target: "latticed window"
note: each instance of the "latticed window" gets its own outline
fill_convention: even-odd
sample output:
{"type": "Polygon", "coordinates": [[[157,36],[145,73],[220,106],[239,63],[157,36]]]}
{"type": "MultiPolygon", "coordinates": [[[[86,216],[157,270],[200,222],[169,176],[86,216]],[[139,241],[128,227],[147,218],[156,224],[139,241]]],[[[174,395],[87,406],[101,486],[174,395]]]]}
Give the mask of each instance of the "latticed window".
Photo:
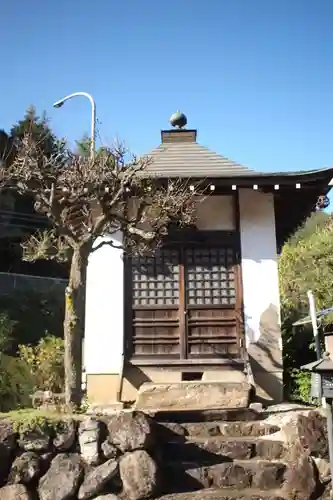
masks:
{"type": "Polygon", "coordinates": [[[184,252],[164,249],[159,251],[155,256],[133,258],[132,267],[133,303],[137,306],[170,305],[178,304],[180,287],[180,266],[183,265],[185,281],[186,305],[207,305],[214,304],[231,305],[235,303],[235,281],[233,264],[235,256],[233,248],[205,248],[203,249],[185,249],[184,252]]]}
{"type": "Polygon", "coordinates": [[[235,304],[235,281],[233,263],[234,265],[234,249],[224,248],[212,248],[208,249],[185,249],[185,266],[187,305],[216,305],[220,304],[225,305],[230,305],[235,304]]]}
{"type": "Polygon", "coordinates": [[[179,298],[179,252],[175,250],[170,250],[162,249],[154,256],[144,257],[140,257],[133,259],[132,268],[133,290],[133,304],[142,306],[147,305],[151,306],[156,305],[169,305],[178,304],[179,298]]]}

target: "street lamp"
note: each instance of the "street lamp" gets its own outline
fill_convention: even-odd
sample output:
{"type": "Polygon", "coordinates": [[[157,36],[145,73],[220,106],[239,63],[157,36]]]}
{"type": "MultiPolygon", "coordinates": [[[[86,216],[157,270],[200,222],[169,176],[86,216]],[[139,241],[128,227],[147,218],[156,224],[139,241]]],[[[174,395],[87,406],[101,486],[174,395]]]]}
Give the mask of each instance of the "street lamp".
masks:
{"type": "Polygon", "coordinates": [[[62,107],[64,103],[68,100],[78,96],[83,96],[88,98],[91,104],[92,109],[91,120],[91,133],[90,156],[92,160],[94,158],[95,150],[95,140],[96,134],[95,136],[96,116],[96,105],[94,100],[92,96],[89,94],[85,92],[78,92],[71,94],[58,101],[53,104],[53,107],[58,108],[62,107]]]}

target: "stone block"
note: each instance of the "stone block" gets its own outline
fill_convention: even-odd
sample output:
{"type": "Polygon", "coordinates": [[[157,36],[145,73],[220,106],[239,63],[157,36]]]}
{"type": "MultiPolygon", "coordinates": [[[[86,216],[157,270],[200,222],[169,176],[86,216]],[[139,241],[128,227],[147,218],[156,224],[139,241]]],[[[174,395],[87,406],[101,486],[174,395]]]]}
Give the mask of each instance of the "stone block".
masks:
{"type": "Polygon", "coordinates": [[[227,437],[237,437],[250,436],[257,437],[272,434],[279,431],[279,427],[274,425],[267,424],[261,421],[255,422],[229,422],[220,424],[220,434],[227,437]]]}
{"type": "Polygon", "coordinates": [[[185,462],[208,463],[216,461],[216,458],[220,457],[220,460],[227,459],[237,459],[241,460],[250,459],[252,455],[253,446],[252,442],[242,441],[223,440],[216,438],[210,438],[202,440],[191,440],[184,443],[180,442],[172,442],[164,447],[164,455],[166,460],[173,460],[176,458],[185,462]]]}
{"type": "Polygon", "coordinates": [[[171,384],[159,384],[145,383],[140,387],[135,405],[135,409],[146,410],[195,410],[199,409],[230,408],[244,408],[249,406],[250,385],[246,383],[218,382],[182,382],[171,384]]]}

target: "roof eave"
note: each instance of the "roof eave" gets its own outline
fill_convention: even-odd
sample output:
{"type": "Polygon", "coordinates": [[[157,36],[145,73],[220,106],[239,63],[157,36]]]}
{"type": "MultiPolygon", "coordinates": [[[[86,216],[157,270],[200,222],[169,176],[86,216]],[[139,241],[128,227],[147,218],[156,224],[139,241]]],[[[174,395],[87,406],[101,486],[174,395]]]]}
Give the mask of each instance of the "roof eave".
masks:
{"type": "Polygon", "coordinates": [[[173,172],[168,175],[151,172],[151,175],[161,179],[174,178],[181,178],[185,180],[202,181],[203,179],[210,180],[226,185],[233,184],[252,185],[255,181],[258,185],[262,185],[274,183],[293,184],[299,182],[303,184],[311,183],[326,183],[329,188],[331,187],[330,183],[333,182],[333,168],[326,168],[328,169],[313,170],[315,171],[293,172],[264,173],[252,172],[232,176],[230,175],[212,175],[208,173],[204,176],[199,177],[198,175],[192,177],[182,175],[182,173],[173,172]]]}

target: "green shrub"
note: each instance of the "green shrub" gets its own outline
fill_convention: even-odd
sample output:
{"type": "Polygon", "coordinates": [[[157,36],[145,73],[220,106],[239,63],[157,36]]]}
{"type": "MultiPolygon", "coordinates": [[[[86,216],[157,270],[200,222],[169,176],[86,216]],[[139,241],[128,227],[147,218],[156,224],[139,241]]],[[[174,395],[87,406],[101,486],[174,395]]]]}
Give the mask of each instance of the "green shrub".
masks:
{"type": "Polygon", "coordinates": [[[303,371],[304,370],[294,369],[291,374],[291,380],[290,393],[291,399],[297,401],[307,403],[311,402],[310,401],[311,377],[311,373],[303,371]]]}
{"type": "Polygon", "coordinates": [[[0,412],[7,412],[14,409],[31,406],[31,396],[36,389],[43,390],[49,390],[53,392],[63,392],[64,380],[64,346],[62,340],[46,333],[46,336],[39,341],[37,345],[19,345],[18,350],[19,357],[10,355],[16,350],[13,348],[16,322],[10,319],[7,313],[3,312],[0,315],[0,412]]]}
{"type": "Polygon", "coordinates": [[[10,319],[7,313],[3,312],[0,315],[0,353],[4,353],[8,352],[11,348],[13,341],[13,330],[16,323],[10,319]]]}
{"type": "Polygon", "coordinates": [[[15,357],[6,354],[11,351],[13,340],[13,329],[15,324],[6,313],[1,313],[0,316],[0,411],[9,411],[16,408],[29,405],[30,403],[30,394],[33,387],[33,380],[29,369],[25,362],[15,357]]]}
{"type": "Polygon", "coordinates": [[[34,379],[27,364],[26,364],[24,360],[1,353],[0,356],[0,411],[5,412],[15,409],[30,406],[31,404],[31,400],[30,396],[34,387],[34,379]]]}
{"type": "Polygon", "coordinates": [[[64,388],[64,344],[63,340],[51,335],[47,334],[46,337],[41,339],[37,345],[19,345],[19,355],[29,368],[34,378],[34,382],[35,390],[47,390],[56,393],[63,392],[64,388]]]}
{"type": "MultiPolygon", "coordinates": [[[[300,400],[308,402],[309,376],[304,374],[299,370],[301,366],[316,359],[316,354],[313,345],[313,335],[311,327],[293,328],[291,323],[309,314],[309,307],[307,294],[308,290],[312,290],[315,297],[317,310],[332,306],[333,302],[333,216],[319,213],[313,215],[299,231],[284,245],[279,260],[279,270],[281,301],[282,330],[284,353],[283,359],[284,365],[284,378],[287,398],[300,400]]],[[[323,328],[328,328],[333,322],[332,314],[331,317],[326,317],[323,323],[323,328]]]]}

